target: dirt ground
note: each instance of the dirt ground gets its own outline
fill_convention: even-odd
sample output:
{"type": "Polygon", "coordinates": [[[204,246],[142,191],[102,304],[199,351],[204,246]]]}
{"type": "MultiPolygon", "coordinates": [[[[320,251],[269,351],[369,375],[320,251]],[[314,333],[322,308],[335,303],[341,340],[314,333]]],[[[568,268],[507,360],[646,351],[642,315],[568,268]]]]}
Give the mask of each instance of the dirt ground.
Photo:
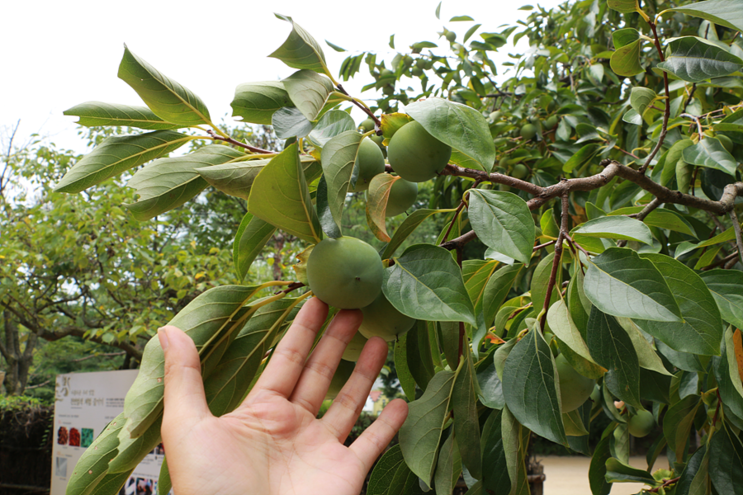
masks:
{"type": "MultiPolygon", "coordinates": [[[[590,458],[581,456],[569,457],[547,456],[549,457],[538,458],[543,466],[546,477],[544,488],[544,495],[591,495],[588,477],[590,458]]],[[[630,495],[639,493],[644,485],[640,483],[615,483],[612,488],[611,495],[630,495]]],[[[644,457],[631,457],[630,464],[635,467],[646,469],[647,465],[644,457]]],[[[667,459],[659,458],[653,467],[653,471],[667,467],[667,459]]]]}

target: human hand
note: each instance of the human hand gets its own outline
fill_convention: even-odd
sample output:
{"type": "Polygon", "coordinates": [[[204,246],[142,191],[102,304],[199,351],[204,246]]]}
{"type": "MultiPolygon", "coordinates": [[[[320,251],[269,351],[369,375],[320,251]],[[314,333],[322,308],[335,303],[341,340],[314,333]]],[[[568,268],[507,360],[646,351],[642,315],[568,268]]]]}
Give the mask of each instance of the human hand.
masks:
{"type": "Polygon", "coordinates": [[[275,351],[267,367],[245,400],[236,410],[221,417],[214,417],[207,407],[196,346],[187,335],[175,327],[163,327],[158,333],[165,355],[164,417],[161,430],[175,495],[241,495],[250,494],[271,495],[298,494],[356,495],[360,493],[366,475],[407,417],[407,404],[402,400],[392,400],[371,426],[349,447],[342,445],[361,411],[371,388],[386,358],[387,346],[383,339],[376,337],[368,341],[351,376],[322,419],[316,418],[344,349],[360,325],[362,317],[360,310],[345,310],[338,313],[308,359],[315,337],[327,315],[328,307],[315,297],[306,302],[275,351]]]}

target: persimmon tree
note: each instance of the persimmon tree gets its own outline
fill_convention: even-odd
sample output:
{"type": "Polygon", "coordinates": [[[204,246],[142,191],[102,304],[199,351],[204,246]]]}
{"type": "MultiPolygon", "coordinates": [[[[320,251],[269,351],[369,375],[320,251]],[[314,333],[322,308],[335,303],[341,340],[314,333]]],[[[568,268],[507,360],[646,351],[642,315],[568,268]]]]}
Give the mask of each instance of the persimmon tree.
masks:
{"type": "MultiPolygon", "coordinates": [[[[314,246],[344,236],[343,209],[364,173],[360,150],[368,137],[390,158],[365,191],[367,227],[382,244],[380,304],[404,324],[392,343],[400,386],[411,403],[398,445],[383,455],[372,474],[367,493],[450,493],[461,473],[473,493],[528,494],[525,458],[532,433],[592,457],[588,474],[593,494],[608,494],[613,482],[643,482],[648,493],[743,493],[743,340],[743,240],[737,210],[743,188],[738,167],[743,155],[742,57],[743,1],[711,0],[678,6],[675,1],[599,0],[566,4],[553,10],[533,9],[524,25],[487,33],[468,16],[453,17],[448,24],[469,23],[464,34],[444,27],[438,43],[422,40],[388,61],[373,53],[350,54],[337,72],[328,68],[321,44],[286,15],[292,33],[272,55],[290,67],[284,80],[239,84],[232,104],[234,115],[249,123],[271,125],[286,146],[275,153],[229,136],[211,122],[209,111],[200,98],[126,49],[118,73],[142,98],[146,108],[88,102],[66,111],[85,125],[124,125],[142,128],[141,133],[106,140],[70,168],[55,189],[72,194],[141,165],[128,183],[140,195],[128,213],[141,221],[177,208],[209,186],[247,200],[248,212],[235,234],[234,269],[241,280],[274,231],[282,231],[306,243],[294,280],[216,287],[198,296],[168,323],[186,330],[200,350],[207,399],[213,414],[222,415],[240,403],[315,282],[306,278],[314,246]],[[386,213],[394,185],[407,177],[410,182],[433,180],[429,207],[412,209],[394,230],[387,228],[386,213]],[[408,235],[434,216],[447,220],[436,241],[400,249],[408,235]],[[341,82],[356,76],[365,65],[374,81],[363,88],[383,93],[371,105],[346,91],[341,82]],[[630,435],[653,435],[646,470],[629,466],[630,435]],[[509,40],[529,39],[528,52],[498,65],[490,57],[509,40]],[[599,414],[611,420],[594,452],[589,452],[588,427],[599,414]],[[166,155],[195,139],[212,143],[182,157],[166,155]],[[348,113],[353,106],[367,114],[360,126],[348,113]],[[655,466],[659,454],[666,454],[669,465],[655,466]]],[[[127,395],[124,412],[102,433],[76,466],[68,493],[115,493],[138,462],[159,440],[163,386],[163,352],[155,338],[146,345],[139,377],[127,395]]],[[[161,493],[170,488],[165,464],[159,483],[161,493]]]]}

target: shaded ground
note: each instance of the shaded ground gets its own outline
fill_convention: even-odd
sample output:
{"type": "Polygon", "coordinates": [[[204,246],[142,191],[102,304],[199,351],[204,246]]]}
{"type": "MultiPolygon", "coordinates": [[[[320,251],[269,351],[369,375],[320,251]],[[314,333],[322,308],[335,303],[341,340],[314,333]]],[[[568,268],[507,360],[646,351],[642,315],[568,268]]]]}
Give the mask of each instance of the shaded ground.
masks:
{"type": "MultiPolygon", "coordinates": [[[[590,458],[581,456],[547,456],[539,459],[544,468],[546,478],[544,489],[544,495],[591,495],[588,478],[588,473],[590,458]]],[[[611,495],[629,495],[639,493],[642,487],[647,486],[640,483],[615,483],[612,488],[611,495]]],[[[647,464],[644,456],[630,457],[630,464],[634,467],[646,469],[647,464]]],[[[659,458],[654,465],[653,471],[668,466],[667,458],[659,458]]]]}

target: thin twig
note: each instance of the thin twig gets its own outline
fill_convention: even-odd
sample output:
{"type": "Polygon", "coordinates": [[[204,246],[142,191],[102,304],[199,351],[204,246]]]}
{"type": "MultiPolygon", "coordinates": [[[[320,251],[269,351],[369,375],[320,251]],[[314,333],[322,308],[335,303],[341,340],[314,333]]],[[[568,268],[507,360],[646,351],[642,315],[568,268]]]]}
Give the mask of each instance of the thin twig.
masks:
{"type": "Polygon", "coordinates": [[[562,196],[562,206],[560,232],[556,241],[553,264],[543,307],[542,315],[540,319],[540,330],[544,332],[548,310],[550,305],[551,295],[556,283],[558,271],[561,266],[561,257],[563,249],[563,241],[568,232],[569,204],[569,197],[567,193],[562,196]]]}
{"type": "Polygon", "coordinates": [[[655,488],[646,490],[649,493],[658,493],[661,488],[664,488],[676,483],[679,481],[680,477],[675,477],[677,478],[668,479],[664,481],[661,485],[655,488]]]}
{"type": "Polygon", "coordinates": [[[219,135],[214,131],[210,129],[205,130],[210,136],[213,139],[226,142],[243,148],[255,153],[259,153],[272,154],[276,152],[267,150],[249,145],[245,143],[236,140],[230,137],[224,137],[219,135]]]}
{"type": "MultiPolygon", "coordinates": [[[[668,124],[670,117],[670,92],[667,72],[663,71],[663,75],[665,95],[665,106],[661,131],[658,141],[656,145],[647,158],[645,163],[640,167],[639,172],[644,175],[647,169],[661,148],[665,140],[667,133],[668,124]]],[[[654,38],[654,43],[658,52],[661,62],[665,61],[665,57],[662,50],[655,23],[649,22],[654,38]]]]}
{"type": "Polygon", "coordinates": [[[292,282],[292,283],[288,285],[286,289],[279,291],[275,292],[275,294],[287,294],[297,289],[305,286],[305,284],[301,282],[292,282]]]}
{"type": "Polygon", "coordinates": [[[378,130],[377,134],[381,136],[381,122],[373,113],[367,106],[361,103],[355,98],[350,96],[348,92],[345,90],[341,84],[338,84],[336,89],[341,93],[349,97],[352,103],[359,108],[373,120],[378,130]]]}
{"type": "Polygon", "coordinates": [[[534,246],[533,251],[534,252],[538,250],[549,246],[556,243],[557,241],[555,240],[553,240],[536,246],[534,246]]]}
{"type": "Polygon", "coordinates": [[[684,104],[682,109],[682,113],[686,113],[686,111],[691,101],[692,100],[697,87],[695,82],[692,86],[692,87],[684,104]]]}
{"type": "Polygon", "coordinates": [[[735,234],[736,241],[738,252],[740,255],[741,262],[743,263],[743,236],[741,232],[741,226],[737,216],[734,209],[730,209],[729,215],[732,221],[735,234]]]}
{"type": "Polygon", "coordinates": [[[659,207],[662,203],[659,198],[655,198],[650,202],[634,217],[638,220],[642,221],[653,211],[659,207]]]}
{"type": "Polygon", "coordinates": [[[696,116],[686,113],[682,113],[681,112],[680,117],[684,117],[689,118],[695,121],[697,128],[700,140],[704,139],[702,126],[701,125],[700,118],[696,116]]]}

